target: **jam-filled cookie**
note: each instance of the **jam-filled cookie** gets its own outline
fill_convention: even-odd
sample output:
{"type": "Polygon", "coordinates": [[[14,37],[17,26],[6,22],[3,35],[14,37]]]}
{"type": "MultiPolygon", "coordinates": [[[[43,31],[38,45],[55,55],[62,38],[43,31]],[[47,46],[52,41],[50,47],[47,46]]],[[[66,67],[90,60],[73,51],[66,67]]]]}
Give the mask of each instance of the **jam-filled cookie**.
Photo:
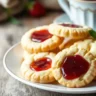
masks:
{"type": "Polygon", "coordinates": [[[89,51],[92,49],[91,44],[93,41],[91,40],[84,40],[86,41],[82,41],[75,44],[69,48],[61,51],[61,52],[58,53],[54,59],[52,66],[53,70],[53,74],[56,80],[61,84],[67,87],[80,87],[84,86],[88,84],[95,78],[96,74],[96,56],[94,56],[92,52],[89,51]]]}
{"type": "Polygon", "coordinates": [[[34,82],[43,83],[47,83],[55,81],[54,77],[52,73],[52,68],[51,67],[55,54],[50,52],[51,53],[46,52],[44,53],[42,53],[34,54],[30,56],[26,59],[24,61],[21,66],[21,72],[23,77],[27,80],[34,82]]]}
{"type": "Polygon", "coordinates": [[[39,27],[32,29],[26,33],[25,34],[22,38],[21,41],[22,46],[24,49],[25,50],[29,52],[29,53],[33,53],[44,52],[50,51],[54,49],[59,46],[59,43],[60,45],[63,39],[57,36],[50,34],[48,30],[48,26],[41,26],[43,27],[39,27]]]}
{"type": "Polygon", "coordinates": [[[89,36],[89,30],[90,30],[92,29],[86,26],[82,26],[68,23],[54,24],[56,23],[49,25],[49,31],[50,33],[55,35],[58,36],[66,38],[73,38],[78,39],[87,38],[85,37],[89,36]]]}
{"type": "MultiPolygon", "coordinates": [[[[36,55],[36,53],[28,53],[28,52],[24,50],[23,55],[23,60],[22,61],[25,59],[29,58],[30,55],[36,55]]],[[[60,50],[61,49],[57,48],[49,52],[53,52],[51,53],[57,54],[60,50]]],[[[40,53],[45,54],[44,52],[40,52],[39,55],[40,53]]],[[[38,53],[37,52],[37,54],[38,54],[38,53]]]]}
{"type": "Polygon", "coordinates": [[[81,40],[83,39],[78,39],[68,38],[64,38],[63,42],[59,45],[59,49],[61,50],[67,48],[71,46],[76,42],[81,40]]]}

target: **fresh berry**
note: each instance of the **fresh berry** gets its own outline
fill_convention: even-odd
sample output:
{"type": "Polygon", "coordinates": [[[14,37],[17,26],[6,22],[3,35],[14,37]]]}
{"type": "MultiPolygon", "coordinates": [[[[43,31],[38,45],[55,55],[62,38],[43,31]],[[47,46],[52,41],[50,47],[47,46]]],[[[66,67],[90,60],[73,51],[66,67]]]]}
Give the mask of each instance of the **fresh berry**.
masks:
{"type": "Polygon", "coordinates": [[[30,7],[28,11],[31,16],[38,17],[45,15],[46,10],[45,9],[39,2],[34,2],[33,6],[31,6],[31,9],[30,7]]]}

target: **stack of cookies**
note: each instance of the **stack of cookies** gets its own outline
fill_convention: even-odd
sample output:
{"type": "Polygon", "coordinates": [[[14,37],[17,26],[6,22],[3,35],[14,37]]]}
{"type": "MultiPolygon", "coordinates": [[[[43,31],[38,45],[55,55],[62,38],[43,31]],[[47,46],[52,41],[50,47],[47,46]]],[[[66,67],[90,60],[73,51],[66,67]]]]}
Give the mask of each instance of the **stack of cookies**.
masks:
{"type": "Polygon", "coordinates": [[[96,40],[90,35],[90,31],[92,31],[92,29],[86,26],[82,26],[68,23],[64,23],[60,24],[52,24],[35,28],[32,29],[25,33],[21,40],[21,44],[24,51],[24,55],[23,56],[24,60],[21,65],[21,71],[22,75],[25,79],[33,82],[42,83],[51,83],[55,81],[59,82],[58,83],[67,87],[82,87],[89,84],[89,83],[93,81],[96,75],[96,50],[95,52],[96,46],[96,40]]]}

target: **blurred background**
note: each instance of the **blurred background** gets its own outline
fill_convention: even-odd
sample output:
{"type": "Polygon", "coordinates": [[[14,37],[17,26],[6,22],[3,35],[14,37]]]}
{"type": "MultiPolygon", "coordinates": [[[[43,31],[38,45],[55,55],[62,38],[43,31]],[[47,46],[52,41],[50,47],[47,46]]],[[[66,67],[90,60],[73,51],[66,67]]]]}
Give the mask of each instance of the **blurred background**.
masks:
{"type": "MultiPolygon", "coordinates": [[[[15,19],[14,16],[18,16],[22,17],[20,16],[27,17],[25,16],[35,17],[39,17],[47,15],[48,10],[56,10],[54,11],[58,10],[62,10],[61,9],[57,1],[58,0],[50,0],[52,1],[48,0],[50,1],[46,0],[0,0],[0,22],[3,22],[7,20],[11,21],[13,23],[17,23],[16,21],[16,17],[15,19]]],[[[21,22],[17,22],[19,23],[21,22]]]]}

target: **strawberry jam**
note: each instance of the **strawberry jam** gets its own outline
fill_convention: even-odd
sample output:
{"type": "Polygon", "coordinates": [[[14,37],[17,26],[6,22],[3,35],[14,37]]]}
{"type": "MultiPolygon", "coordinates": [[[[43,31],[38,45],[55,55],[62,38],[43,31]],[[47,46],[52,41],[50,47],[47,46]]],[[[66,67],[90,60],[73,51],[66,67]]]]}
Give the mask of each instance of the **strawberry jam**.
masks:
{"type": "Polygon", "coordinates": [[[51,68],[51,66],[52,60],[50,58],[46,57],[42,58],[41,58],[31,63],[33,64],[30,65],[30,69],[34,70],[35,71],[41,71],[46,70],[50,68],[51,68]]]}
{"type": "Polygon", "coordinates": [[[78,25],[72,24],[59,24],[65,27],[77,28],[81,28],[83,27],[78,25]]]}
{"type": "Polygon", "coordinates": [[[80,76],[85,74],[88,70],[89,68],[89,64],[84,58],[79,55],[74,55],[76,56],[70,56],[66,57],[62,63],[61,70],[62,73],[65,79],[70,80],[80,77],[80,76]]]}
{"type": "Polygon", "coordinates": [[[39,31],[35,31],[31,36],[32,41],[37,42],[39,43],[44,41],[52,37],[52,34],[49,33],[48,30],[41,30],[39,31]]]}

